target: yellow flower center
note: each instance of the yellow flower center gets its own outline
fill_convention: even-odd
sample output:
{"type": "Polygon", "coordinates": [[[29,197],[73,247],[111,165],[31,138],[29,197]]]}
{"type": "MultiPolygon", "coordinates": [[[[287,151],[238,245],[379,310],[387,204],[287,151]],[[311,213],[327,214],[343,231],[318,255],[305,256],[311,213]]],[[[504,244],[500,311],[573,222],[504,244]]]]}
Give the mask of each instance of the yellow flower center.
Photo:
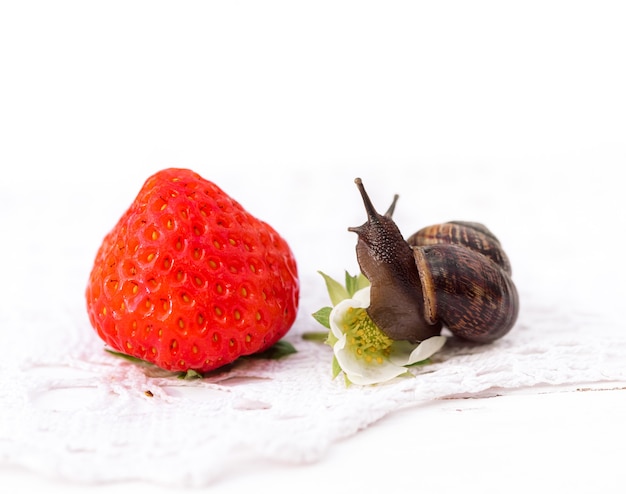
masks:
{"type": "Polygon", "coordinates": [[[393,340],[386,336],[373,322],[368,315],[365,309],[361,308],[350,308],[344,322],[343,329],[347,336],[347,343],[358,358],[363,358],[368,363],[375,363],[382,364],[385,359],[389,356],[393,340]]]}

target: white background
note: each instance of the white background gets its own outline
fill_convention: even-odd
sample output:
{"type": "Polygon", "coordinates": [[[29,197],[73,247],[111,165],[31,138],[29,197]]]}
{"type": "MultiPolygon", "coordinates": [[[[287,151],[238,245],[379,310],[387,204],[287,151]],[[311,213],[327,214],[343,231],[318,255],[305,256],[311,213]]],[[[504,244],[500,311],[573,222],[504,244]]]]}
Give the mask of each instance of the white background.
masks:
{"type": "MultiPolygon", "coordinates": [[[[151,173],[170,166],[191,168],[223,188],[257,216],[271,223],[290,243],[298,259],[302,281],[301,318],[307,318],[324,295],[316,269],[340,276],[344,268],[355,272],[354,236],[345,230],[365,220],[353,179],[360,175],[379,209],[385,210],[395,192],[401,195],[394,217],[405,234],[433,222],[459,218],[484,222],[500,237],[513,263],[514,277],[522,296],[620,321],[624,296],[624,197],[621,170],[626,160],[626,9],[622,2],[523,2],[319,1],[312,2],[242,1],[218,2],[5,2],[0,5],[0,200],[5,224],[0,250],[6,269],[3,295],[17,288],[31,294],[40,282],[43,296],[62,286],[68,304],[80,298],[97,246],[151,173]],[[76,253],[74,265],[62,267],[47,259],[43,274],[11,260],[23,231],[41,230],[41,255],[45,258],[47,242],[62,243],[68,232],[84,232],[69,249],[76,253]],[[333,202],[334,215],[315,214],[318,202],[333,202]]],[[[531,446],[528,433],[535,425],[514,414],[520,406],[542,406],[547,399],[555,418],[576,409],[594,411],[593,419],[602,420],[599,410],[624,406],[622,397],[613,394],[533,396],[531,392],[472,405],[484,413],[467,413],[459,424],[477,443],[504,433],[531,446]],[[520,420],[500,422],[509,412],[520,420]]],[[[409,416],[403,412],[333,450],[330,460],[302,470],[271,470],[290,486],[328,477],[330,472],[362,468],[369,448],[398,450],[409,416]]],[[[0,471],[18,487],[41,486],[46,481],[21,471],[0,471]]],[[[264,485],[271,477],[261,468],[227,486],[264,485]]],[[[380,463],[386,458],[407,466],[407,457],[371,453],[380,463]]],[[[462,406],[438,405],[449,412],[462,406]]],[[[450,455],[440,444],[436,454],[450,455]]],[[[592,469],[584,479],[598,477],[592,469]]],[[[6,301],[0,310],[12,310],[6,301]]]]}

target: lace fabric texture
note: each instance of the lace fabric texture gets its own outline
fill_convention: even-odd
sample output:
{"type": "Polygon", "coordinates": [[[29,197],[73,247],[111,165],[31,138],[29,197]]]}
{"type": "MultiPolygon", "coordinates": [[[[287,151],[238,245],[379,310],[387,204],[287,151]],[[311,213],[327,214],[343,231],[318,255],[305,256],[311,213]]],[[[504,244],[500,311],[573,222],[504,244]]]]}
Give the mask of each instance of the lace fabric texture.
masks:
{"type": "MultiPolygon", "coordinates": [[[[342,378],[331,379],[331,347],[302,339],[299,328],[312,329],[310,324],[297,324],[287,338],[299,351],[280,360],[242,359],[233,366],[201,379],[182,379],[154,367],[134,363],[105,352],[101,341],[81,326],[70,313],[47,311],[4,323],[18,326],[20,337],[32,342],[27,357],[16,352],[0,364],[0,461],[64,479],[90,483],[125,480],[143,480],[165,485],[207,485],[243,462],[264,460],[297,463],[313,462],[321,458],[334,442],[352,435],[393,411],[436,399],[477,396],[488,389],[496,392],[542,385],[576,384],[581,386],[605,382],[626,381],[626,337],[618,331],[607,331],[607,325],[596,318],[526,303],[522,308],[518,324],[508,336],[491,345],[477,346],[451,339],[430,365],[413,368],[414,377],[403,377],[382,385],[366,387],[346,386],[342,378]],[[38,338],[37,329],[44,324],[52,337],[38,338]]],[[[5,336],[2,344],[19,346],[5,336]]]]}
{"type": "MultiPolygon", "coordinates": [[[[301,207],[297,215],[310,215],[293,224],[289,230],[300,264],[302,294],[298,319],[287,337],[298,352],[279,360],[246,359],[202,379],[184,380],[156,368],[133,363],[104,351],[103,344],[89,325],[84,304],[84,287],[98,242],[117,213],[108,210],[128,199],[108,197],[114,187],[103,187],[99,197],[89,200],[90,188],[80,195],[77,189],[67,190],[58,185],[26,193],[6,187],[0,195],[7,205],[18,204],[23,216],[9,215],[2,223],[11,240],[0,244],[4,261],[0,303],[0,465],[15,465],[58,478],[89,483],[138,480],[173,486],[187,485],[202,486],[222,478],[246,462],[268,461],[300,464],[320,460],[334,443],[349,437],[396,410],[412,406],[419,415],[419,404],[452,397],[473,397],[544,385],[600,386],[604,383],[626,382],[626,334],[623,323],[566,306],[567,295],[553,289],[557,302],[528,289],[520,292],[521,307],[518,322],[509,334],[491,345],[472,345],[451,339],[430,365],[411,368],[416,377],[402,377],[386,384],[368,387],[346,386],[342,378],[331,379],[332,349],[326,344],[302,340],[302,332],[322,330],[309,314],[328,303],[323,284],[315,269],[338,273],[331,265],[345,266],[344,258],[353,261],[354,238],[349,237],[346,248],[334,247],[339,259],[329,257],[324,234],[312,235],[304,227],[336,216],[333,203],[319,204],[315,214],[301,207]],[[70,219],[80,205],[89,219],[77,228],[70,219]]],[[[295,204],[310,204],[321,189],[321,184],[294,189],[292,177],[285,175],[283,190],[303,196],[295,204]]],[[[557,269],[553,256],[541,260],[547,277],[557,269]]],[[[572,249],[570,262],[561,266],[580,265],[572,249]]],[[[576,276],[598,276],[578,270],[576,276]]],[[[339,219],[342,230],[350,220],[339,219]]]]}

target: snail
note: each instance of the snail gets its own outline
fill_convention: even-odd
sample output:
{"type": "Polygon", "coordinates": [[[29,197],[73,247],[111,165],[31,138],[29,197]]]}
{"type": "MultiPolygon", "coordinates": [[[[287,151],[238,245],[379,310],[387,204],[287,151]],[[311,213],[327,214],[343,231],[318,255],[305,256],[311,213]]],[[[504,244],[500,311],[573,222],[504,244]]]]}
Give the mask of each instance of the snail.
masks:
{"type": "Polygon", "coordinates": [[[370,283],[370,302],[367,313],[380,330],[393,340],[407,340],[415,344],[437,334],[445,327],[454,335],[473,342],[486,343],[502,337],[511,330],[518,316],[519,300],[517,290],[511,278],[511,265],[497,238],[481,223],[456,221],[425,227],[405,240],[392,217],[399,196],[395,195],[390,206],[383,216],[373,206],[360,178],[356,178],[355,182],[362,197],[367,215],[367,222],[360,226],[347,228],[358,235],[356,250],[359,267],[370,283]]]}

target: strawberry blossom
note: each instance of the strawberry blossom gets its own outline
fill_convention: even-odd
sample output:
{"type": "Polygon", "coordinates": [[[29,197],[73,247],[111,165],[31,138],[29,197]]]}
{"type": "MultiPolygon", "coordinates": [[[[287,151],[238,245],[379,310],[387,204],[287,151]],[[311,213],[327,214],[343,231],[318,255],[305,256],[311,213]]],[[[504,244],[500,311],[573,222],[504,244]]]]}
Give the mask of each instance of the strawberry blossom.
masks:
{"type": "Polygon", "coordinates": [[[333,347],[335,375],[343,371],[347,382],[362,385],[383,383],[408,372],[408,366],[425,361],[442,348],[446,340],[445,336],[435,336],[416,344],[405,341],[392,340],[383,333],[369,317],[366,310],[370,302],[370,288],[366,279],[346,276],[348,289],[322,273],[326,281],[331,299],[335,305],[330,309],[323,309],[313,316],[330,329],[326,342],[333,347]]]}

